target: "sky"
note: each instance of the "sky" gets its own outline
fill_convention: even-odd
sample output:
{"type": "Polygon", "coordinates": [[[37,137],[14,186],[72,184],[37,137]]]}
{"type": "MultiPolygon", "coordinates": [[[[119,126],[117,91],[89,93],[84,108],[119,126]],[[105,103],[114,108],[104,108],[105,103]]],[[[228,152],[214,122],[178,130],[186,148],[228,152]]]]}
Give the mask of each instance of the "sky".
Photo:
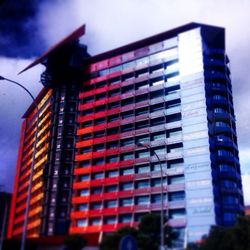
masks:
{"type": "MultiPolygon", "coordinates": [[[[43,65],[39,65],[20,75],[16,75],[20,71],[44,51],[84,23],[86,24],[86,34],[80,41],[87,45],[89,53],[93,55],[124,45],[191,22],[197,22],[224,27],[226,28],[226,43],[227,53],[230,59],[230,65],[233,88],[234,103],[237,125],[238,142],[240,153],[240,160],[242,169],[245,198],[245,203],[250,205],[250,188],[247,188],[247,183],[250,183],[250,144],[249,140],[250,130],[250,89],[247,85],[250,81],[250,54],[248,50],[250,38],[250,17],[249,13],[250,5],[250,0],[134,0],[42,0],[1,0],[0,7],[0,75],[13,79],[21,83],[36,95],[42,87],[40,80],[40,74],[44,69],[43,65]]],[[[23,92],[23,90],[2,80],[0,86],[0,168],[1,172],[0,181],[6,191],[12,191],[21,122],[21,117],[31,102],[30,97],[23,92]]]]}

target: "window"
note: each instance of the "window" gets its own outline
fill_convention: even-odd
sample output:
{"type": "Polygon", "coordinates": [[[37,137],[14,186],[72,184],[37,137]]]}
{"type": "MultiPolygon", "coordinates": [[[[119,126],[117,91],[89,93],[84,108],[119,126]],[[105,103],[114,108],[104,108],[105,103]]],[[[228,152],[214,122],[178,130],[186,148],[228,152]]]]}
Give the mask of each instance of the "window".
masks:
{"type": "Polygon", "coordinates": [[[175,210],[170,210],[169,213],[169,217],[172,219],[176,219],[185,217],[186,211],[185,213],[185,209],[173,209],[175,210]]]}
{"type": "Polygon", "coordinates": [[[88,181],[90,177],[89,174],[85,174],[87,175],[83,175],[80,177],[80,181],[88,181]]]}
{"type": "Polygon", "coordinates": [[[134,153],[125,153],[127,154],[123,154],[122,153],[121,158],[123,161],[127,160],[131,160],[134,159],[134,153]]]}
{"type": "Polygon", "coordinates": [[[82,154],[86,153],[91,152],[91,147],[85,147],[81,149],[81,153],[84,153],[82,154]]]}
{"type": "Polygon", "coordinates": [[[235,222],[236,218],[236,214],[228,212],[225,212],[223,215],[223,220],[226,222],[235,222]]]}
{"type": "Polygon", "coordinates": [[[148,188],[149,186],[149,181],[147,180],[144,180],[136,182],[136,188],[140,189],[143,188],[148,188]]]}
{"type": "Polygon", "coordinates": [[[87,140],[91,138],[91,134],[89,133],[85,134],[83,134],[82,137],[83,140],[87,140]]]}
{"type": "Polygon", "coordinates": [[[151,203],[150,202],[149,196],[140,196],[135,198],[136,200],[135,199],[136,205],[143,205],[151,203]]]}
{"type": "Polygon", "coordinates": [[[135,101],[136,103],[144,101],[146,101],[150,98],[148,98],[148,94],[144,94],[142,95],[136,96],[135,98],[136,100],[135,101]]]}
{"type": "Polygon", "coordinates": [[[120,206],[129,206],[133,205],[133,199],[131,198],[122,198],[124,199],[120,199],[120,206]]]}
{"type": "Polygon", "coordinates": [[[93,165],[102,165],[106,162],[104,162],[104,158],[95,158],[97,159],[93,159],[93,165]]]}
{"type": "Polygon", "coordinates": [[[94,180],[99,179],[103,179],[104,177],[104,173],[103,172],[100,172],[92,174],[92,179],[94,180]]]}
{"type": "Polygon", "coordinates": [[[111,149],[119,147],[118,146],[118,141],[111,141],[113,142],[108,142],[107,145],[107,149],[111,149]]]}
{"type": "Polygon", "coordinates": [[[173,153],[182,151],[183,147],[184,146],[180,143],[176,144],[175,144],[168,147],[168,153],[173,153]]]}
{"type": "Polygon", "coordinates": [[[140,136],[136,138],[136,144],[140,143],[144,144],[142,143],[148,143],[150,140],[150,138],[148,134],[146,135],[140,136]]]}
{"type": "Polygon", "coordinates": [[[93,113],[93,109],[90,109],[82,111],[82,114],[83,116],[88,115],[93,113]]]}
{"type": "Polygon", "coordinates": [[[177,160],[169,161],[168,164],[168,168],[172,168],[183,167],[183,159],[179,159],[177,160]]]}
{"type": "Polygon", "coordinates": [[[106,186],[105,189],[106,192],[116,192],[118,190],[118,186],[116,185],[109,185],[111,186],[106,186]]]}
{"type": "Polygon", "coordinates": [[[87,96],[89,97],[85,97],[82,101],[83,104],[92,102],[94,98],[92,97],[94,96],[87,96]]]}
{"type": "Polygon", "coordinates": [[[94,145],[93,149],[94,149],[95,152],[98,152],[104,150],[104,144],[97,144],[99,145],[94,145]]]}
{"type": "MultiPolygon", "coordinates": [[[[136,84],[136,90],[145,88],[149,87],[149,85],[148,81],[142,81],[144,82],[140,82],[136,84]]],[[[144,75],[147,75],[148,72],[143,72],[145,73],[138,74],[137,77],[140,77],[144,75]]]]}
{"type": "Polygon", "coordinates": [[[122,115],[122,119],[124,119],[134,116],[134,110],[128,110],[130,111],[123,112],[122,115]]]}
{"type": "Polygon", "coordinates": [[[113,115],[108,117],[108,122],[113,122],[114,121],[119,120],[119,115],[117,114],[113,115]]]}
{"type": "Polygon", "coordinates": [[[132,131],[134,127],[133,124],[125,124],[127,125],[123,125],[121,128],[121,132],[125,132],[132,131]]]}
{"type": "Polygon", "coordinates": [[[112,155],[114,156],[107,156],[107,163],[109,163],[118,162],[119,160],[118,156],[116,155],[112,155]]]}
{"type": "Polygon", "coordinates": [[[132,218],[132,215],[130,214],[121,214],[119,218],[119,222],[122,223],[127,223],[131,222],[132,218]]]}
{"type": "Polygon", "coordinates": [[[173,176],[169,177],[169,184],[179,184],[184,183],[184,175],[180,175],[178,176],[173,176]]]}
{"type": "Polygon", "coordinates": [[[152,181],[152,187],[157,187],[161,186],[161,178],[155,178],[157,179],[152,179],[151,183],[152,181]]]}
{"type": "Polygon", "coordinates": [[[134,138],[127,138],[122,140],[121,141],[121,146],[125,146],[129,145],[134,144],[134,138]]]}
{"type": "MultiPolygon", "coordinates": [[[[109,93],[109,97],[115,96],[120,94],[120,89],[119,88],[117,89],[111,90],[109,93]]],[[[116,82],[119,82],[119,80],[118,78],[116,82]]]]}
{"type": "Polygon", "coordinates": [[[150,172],[150,166],[148,165],[145,165],[137,167],[137,173],[146,173],[150,172]]]}
{"type": "Polygon", "coordinates": [[[225,156],[226,157],[231,156],[232,158],[233,154],[231,151],[225,150],[218,150],[218,156],[225,156]]]}
{"type": "Polygon", "coordinates": [[[160,154],[166,154],[166,148],[164,147],[157,147],[159,148],[154,148],[156,149],[152,150],[152,155],[157,154],[157,155],[160,154]]]}
{"type": "Polygon", "coordinates": [[[107,200],[105,203],[105,208],[110,208],[117,207],[117,200],[107,200]]]}
{"type": "Polygon", "coordinates": [[[79,219],[81,220],[77,220],[77,227],[82,227],[87,226],[87,219],[79,219]]]}
{"type": "Polygon", "coordinates": [[[106,97],[106,93],[107,92],[96,95],[96,99],[97,101],[102,99],[106,97]]]}
{"type": "Polygon", "coordinates": [[[121,106],[124,106],[129,105],[134,103],[134,99],[132,96],[131,98],[122,100],[121,102],[121,106]]]}
{"type": "Polygon", "coordinates": [[[149,57],[143,57],[141,58],[136,60],[136,64],[137,66],[140,65],[138,66],[146,64],[149,62],[149,57]]]}
{"type": "Polygon", "coordinates": [[[183,201],[185,198],[185,193],[182,191],[178,192],[169,193],[169,201],[183,201]]]}
{"type": "Polygon", "coordinates": [[[78,205],[78,210],[80,211],[84,211],[88,210],[88,205],[89,204],[86,203],[78,205]]]}
{"type": "Polygon", "coordinates": [[[95,203],[91,203],[90,206],[91,209],[101,209],[102,207],[102,203],[100,202],[93,202],[95,203]]]}
{"type": "Polygon", "coordinates": [[[108,216],[110,217],[105,217],[104,219],[104,223],[107,224],[115,224],[116,222],[116,217],[114,216],[108,216]]]}
{"type": "Polygon", "coordinates": [[[155,112],[160,110],[164,110],[165,108],[164,103],[160,103],[155,105],[154,105],[150,107],[150,112],[155,112]]]}
{"type": "Polygon", "coordinates": [[[159,132],[152,134],[151,138],[152,136],[152,141],[160,140],[165,139],[166,139],[165,131],[161,131],[163,132],[159,132]]]}
{"type": "Polygon", "coordinates": [[[222,196],[222,203],[226,205],[231,205],[238,204],[239,202],[238,198],[232,195],[224,195],[226,196],[222,196]]]}
{"type": "Polygon", "coordinates": [[[234,181],[228,180],[222,180],[221,183],[221,187],[226,188],[236,188],[237,186],[237,185],[234,181]]]}
{"type": "Polygon", "coordinates": [[[108,104],[108,109],[112,109],[120,106],[120,103],[118,102],[113,102],[108,104]]]}
{"type": "Polygon", "coordinates": [[[128,86],[124,86],[122,89],[122,94],[127,93],[134,90],[134,85],[130,85],[128,86]]]}
{"type": "Polygon", "coordinates": [[[150,157],[150,153],[149,150],[142,150],[144,151],[140,151],[136,153],[136,158],[141,158],[150,157]]]}
{"type": "Polygon", "coordinates": [[[127,175],[134,174],[134,169],[132,168],[125,168],[127,169],[122,169],[121,171],[122,175],[127,175]]]}
{"type": "Polygon", "coordinates": [[[129,190],[133,189],[133,182],[124,182],[126,183],[121,183],[121,189],[122,191],[129,190]]]}
{"type": "Polygon", "coordinates": [[[81,167],[85,168],[83,167],[89,167],[90,165],[90,161],[88,160],[83,161],[81,163],[81,167]]]}
{"type": "Polygon", "coordinates": [[[150,99],[152,99],[164,96],[164,90],[156,90],[158,91],[151,92],[150,95],[150,99]]]}
{"type": "Polygon", "coordinates": [[[134,129],[140,129],[145,128],[149,126],[149,122],[147,121],[144,121],[136,123],[136,128],[134,129]]]}
{"type": "Polygon", "coordinates": [[[101,194],[102,192],[102,187],[95,187],[91,189],[91,194],[101,194]]]}
{"type": "Polygon", "coordinates": [[[119,174],[118,170],[112,170],[107,172],[107,177],[115,177],[119,175],[119,174]]]}
{"type": "Polygon", "coordinates": [[[89,189],[84,189],[80,190],[80,196],[85,196],[89,195],[89,189]]]}
{"type": "Polygon", "coordinates": [[[125,63],[121,66],[123,66],[123,69],[131,68],[135,67],[136,63],[135,65],[135,61],[133,61],[125,63]]]}
{"type": "Polygon", "coordinates": [[[155,126],[167,123],[165,121],[165,117],[158,117],[160,118],[156,118],[152,120],[151,121],[151,126],[155,126]]]}
{"type": "Polygon", "coordinates": [[[101,219],[99,218],[93,218],[91,219],[90,220],[90,225],[95,226],[96,225],[100,225],[101,223],[101,219]]]}
{"type": "Polygon", "coordinates": [[[95,120],[95,125],[97,125],[105,123],[105,118],[100,118],[95,120]]]}
{"type": "Polygon", "coordinates": [[[155,194],[151,196],[151,203],[161,203],[161,194],[155,194]]]}
{"type": "Polygon", "coordinates": [[[105,135],[105,131],[103,129],[102,131],[98,131],[94,133],[94,137],[97,138],[103,137],[105,135]]]}
{"type": "Polygon", "coordinates": [[[107,134],[108,136],[111,135],[118,134],[119,132],[119,128],[117,127],[113,128],[111,128],[107,130],[107,134]]]}
{"type": "Polygon", "coordinates": [[[148,107],[142,107],[144,108],[140,108],[136,110],[136,116],[146,114],[148,113],[148,107]]]}

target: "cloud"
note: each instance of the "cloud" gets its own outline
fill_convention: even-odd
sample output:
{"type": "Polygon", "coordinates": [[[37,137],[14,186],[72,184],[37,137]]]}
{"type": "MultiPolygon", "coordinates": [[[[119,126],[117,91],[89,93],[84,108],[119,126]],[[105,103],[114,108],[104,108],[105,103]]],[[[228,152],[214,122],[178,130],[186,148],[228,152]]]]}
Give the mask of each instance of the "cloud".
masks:
{"type": "MultiPolygon", "coordinates": [[[[26,3],[24,8],[34,10],[28,16],[20,10],[24,0],[20,0],[17,5],[13,7],[12,13],[18,13],[24,17],[20,22],[16,19],[16,15],[5,16],[9,21],[13,20],[13,24],[8,25],[0,20],[1,50],[12,54],[12,56],[26,55],[31,56],[28,51],[34,54],[51,46],[83,23],[87,24],[87,32],[81,41],[88,45],[89,51],[92,55],[109,50],[190,22],[198,22],[225,27],[226,33],[227,52],[231,61],[230,65],[231,69],[235,110],[237,120],[238,138],[242,166],[245,173],[250,164],[250,160],[248,156],[250,127],[249,109],[250,105],[250,89],[247,84],[250,80],[250,72],[248,68],[250,57],[248,50],[250,38],[249,13],[250,1],[244,0],[240,2],[232,0],[191,0],[187,1],[183,0],[107,0],[59,0],[49,1],[29,0],[30,6],[26,3]],[[23,44],[27,52],[21,52],[23,44]],[[18,32],[13,33],[17,25],[18,32]],[[6,29],[4,34],[2,28],[6,29]]],[[[15,145],[12,144],[13,148],[17,147],[20,122],[20,118],[27,107],[29,102],[29,97],[21,94],[21,90],[10,87],[0,88],[0,117],[6,119],[5,125],[0,127],[4,131],[11,137],[10,131],[18,131],[13,133],[15,138],[15,145]],[[2,107],[7,109],[8,113],[4,111],[2,107]]],[[[6,77],[14,78],[21,82],[27,83],[27,87],[36,94],[41,87],[38,83],[42,67],[37,66],[17,77],[16,73],[26,66],[30,61],[0,59],[1,70],[0,75],[4,72],[6,77]]],[[[6,166],[13,165],[13,161],[8,164],[6,159],[6,166]]],[[[15,1],[4,1],[9,3],[15,1]]]]}
{"type": "Polygon", "coordinates": [[[243,189],[244,195],[244,199],[245,205],[250,205],[250,190],[249,186],[250,180],[250,174],[246,175],[243,175],[242,177],[243,189]]]}
{"type": "MultiPolygon", "coordinates": [[[[7,81],[0,81],[0,121],[1,119],[0,128],[0,160],[1,158],[0,167],[1,174],[0,177],[0,185],[4,184],[4,189],[8,191],[12,191],[17,155],[17,150],[18,146],[20,129],[22,120],[21,118],[27,108],[28,108],[32,101],[30,97],[19,87],[7,81]]],[[[30,60],[19,60],[7,58],[0,58],[1,71],[0,74],[4,73],[4,77],[17,81],[23,85],[32,92],[35,97],[43,86],[39,82],[40,74],[44,68],[40,65],[31,71],[17,77],[18,72],[31,62],[30,60]]]]}

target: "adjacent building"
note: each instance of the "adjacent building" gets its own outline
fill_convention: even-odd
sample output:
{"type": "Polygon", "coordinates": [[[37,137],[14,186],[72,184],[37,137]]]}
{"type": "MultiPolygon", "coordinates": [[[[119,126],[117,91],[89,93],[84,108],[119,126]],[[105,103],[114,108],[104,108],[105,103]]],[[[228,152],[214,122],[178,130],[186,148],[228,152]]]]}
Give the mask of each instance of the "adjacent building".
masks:
{"type": "Polygon", "coordinates": [[[0,210],[0,245],[1,247],[2,243],[5,238],[7,234],[7,228],[8,218],[10,203],[11,197],[11,193],[1,192],[0,193],[0,205],[1,203],[0,210]]]}
{"type": "Polygon", "coordinates": [[[123,226],[137,226],[142,216],[148,213],[159,213],[161,209],[161,194],[163,190],[164,203],[163,208],[169,219],[169,224],[180,234],[175,244],[182,245],[184,240],[196,241],[209,231],[210,225],[232,226],[239,215],[244,213],[243,199],[232,92],[230,76],[229,61],[225,51],[225,32],[223,28],[192,23],[96,56],[89,56],[84,46],[75,41],[83,33],[78,30],[33,63],[28,68],[40,62],[45,64],[46,70],[42,77],[42,81],[45,86],[36,101],[38,109],[34,103],[25,114],[21,136],[14,193],[9,228],[9,237],[18,237],[22,233],[28,186],[32,185],[27,231],[29,237],[52,236],[70,233],[79,233],[90,236],[98,241],[106,233],[112,232],[123,226]],[[28,182],[32,164],[35,159],[32,184],[28,182]],[[163,171],[163,189],[161,185],[161,167],[163,171]],[[39,132],[37,138],[34,137],[36,128],[39,132]],[[31,156],[34,149],[36,153],[34,160],[31,156]],[[38,117],[38,128],[34,123],[38,117]]]}

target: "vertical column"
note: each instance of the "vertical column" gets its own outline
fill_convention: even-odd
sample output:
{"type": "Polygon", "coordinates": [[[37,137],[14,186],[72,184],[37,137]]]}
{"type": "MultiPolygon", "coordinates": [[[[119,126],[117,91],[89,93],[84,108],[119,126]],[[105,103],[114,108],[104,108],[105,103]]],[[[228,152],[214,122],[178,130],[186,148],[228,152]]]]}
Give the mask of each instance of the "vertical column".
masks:
{"type": "Polygon", "coordinates": [[[215,223],[212,181],[210,155],[208,133],[205,85],[203,67],[202,39],[200,32],[200,28],[198,28],[179,34],[179,55],[180,73],[181,99],[183,139],[185,174],[186,200],[187,220],[187,228],[186,232],[188,241],[193,241],[201,239],[202,235],[207,234],[211,225],[215,223]]]}

